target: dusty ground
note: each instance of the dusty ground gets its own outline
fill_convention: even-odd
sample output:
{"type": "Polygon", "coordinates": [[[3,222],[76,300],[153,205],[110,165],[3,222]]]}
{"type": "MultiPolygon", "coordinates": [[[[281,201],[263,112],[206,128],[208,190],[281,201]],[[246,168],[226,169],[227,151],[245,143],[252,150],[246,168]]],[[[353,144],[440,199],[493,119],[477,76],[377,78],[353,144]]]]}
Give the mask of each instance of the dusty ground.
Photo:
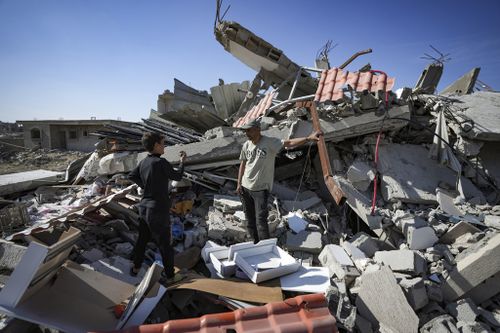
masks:
{"type": "Polygon", "coordinates": [[[41,169],[56,171],[64,171],[71,162],[88,154],[88,153],[72,151],[65,151],[42,149],[36,150],[29,150],[18,152],[0,152],[0,175],[5,174],[41,169]]]}

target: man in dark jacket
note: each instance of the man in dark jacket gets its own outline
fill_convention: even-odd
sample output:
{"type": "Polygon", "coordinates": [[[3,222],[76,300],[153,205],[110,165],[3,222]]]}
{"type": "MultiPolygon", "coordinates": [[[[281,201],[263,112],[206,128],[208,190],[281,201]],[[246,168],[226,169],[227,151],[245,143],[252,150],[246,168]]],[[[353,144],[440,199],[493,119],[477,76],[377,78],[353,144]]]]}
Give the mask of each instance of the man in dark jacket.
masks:
{"type": "Polygon", "coordinates": [[[149,153],[147,157],[139,163],[137,167],[129,173],[129,178],[145,191],[144,192],[142,199],[138,206],[140,218],[139,225],[139,235],[133,251],[133,261],[134,265],[131,269],[130,274],[134,276],[138,273],[143,262],[147,243],[152,239],[158,247],[161,254],[164,268],[163,276],[172,281],[174,277],[174,251],[172,245],[170,218],[169,214],[171,205],[168,189],[170,179],[180,181],[182,178],[186,156],[185,152],[180,152],[180,163],[178,171],[174,170],[171,164],[165,159],[161,157],[165,148],[163,136],[157,133],[145,133],[142,138],[142,144],[149,153]]]}

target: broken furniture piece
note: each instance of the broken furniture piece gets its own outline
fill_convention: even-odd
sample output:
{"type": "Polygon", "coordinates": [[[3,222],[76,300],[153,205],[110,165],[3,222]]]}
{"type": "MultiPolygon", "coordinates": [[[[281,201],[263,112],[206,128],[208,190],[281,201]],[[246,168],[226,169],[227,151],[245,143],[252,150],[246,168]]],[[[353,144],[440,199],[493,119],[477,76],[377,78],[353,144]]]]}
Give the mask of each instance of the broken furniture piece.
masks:
{"type": "Polygon", "coordinates": [[[119,329],[134,325],[142,324],[167,289],[158,284],[162,268],[156,265],[151,266],[142,282],[137,287],[86,268],[68,260],[68,256],[81,233],[78,229],[72,227],[66,231],[55,230],[31,234],[32,240],[20,262],[0,293],[0,311],[10,316],[67,332],[82,332],[119,329]],[[120,318],[115,317],[114,308],[124,303],[128,304],[120,318]]]}

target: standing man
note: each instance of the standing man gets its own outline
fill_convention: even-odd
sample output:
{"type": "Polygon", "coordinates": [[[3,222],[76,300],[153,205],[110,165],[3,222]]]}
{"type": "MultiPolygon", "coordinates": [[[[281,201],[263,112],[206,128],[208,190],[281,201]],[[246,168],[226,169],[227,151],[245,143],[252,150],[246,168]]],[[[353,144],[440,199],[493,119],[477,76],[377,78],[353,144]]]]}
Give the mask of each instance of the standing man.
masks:
{"type": "Polygon", "coordinates": [[[149,154],[135,169],[130,172],[129,178],[145,191],[144,192],[142,199],[138,206],[140,219],[139,224],[139,235],[133,251],[133,266],[130,271],[131,276],[136,276],[140,269],[143,262],[147,243],[152,239],[158,247],[161,254],[164,268],[163,275],[166,279],[166,284],[174,282],[174,251],[172,245],[172,241],[170,219],[170,210],[171,202],[169,198],[168,188],[170,179],[178,181],[182,179],[186,157],[185,152],[180,152],[180,160],[179,171],[174,170],[171,164],[165,159],[161,157],[165,149],[164,137],[157,133],[144,133],[141,142],[149,154]]]}
{"type": "Polygon", "coordinates": [[[261,240],[270,238],[269,228],[267,220],[268,214],[267,208],[269,193],[271,191],[274,178],[275,157],[283,147],[287,148],[291,148],[299,146],[311,141],[318,141],[322,132],[314,132],[307,137],[284,140],[268,137],[261,134],[260,122],[255,119],[240,127],[245,133],[248,139],[243,145],[239,158],[241,162],[238,175],[237,191],[240,195],[242,201],[247,223],[248,230],[255,243],[261,240]]]}

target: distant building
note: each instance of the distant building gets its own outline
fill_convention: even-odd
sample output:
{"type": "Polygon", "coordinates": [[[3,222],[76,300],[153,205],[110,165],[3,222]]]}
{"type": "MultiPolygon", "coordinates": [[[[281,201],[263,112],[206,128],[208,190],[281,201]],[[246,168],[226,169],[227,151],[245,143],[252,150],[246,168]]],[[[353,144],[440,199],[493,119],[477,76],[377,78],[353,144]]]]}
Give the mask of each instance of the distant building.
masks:
{"type": "Polygon", "coordinates": [[[27,121],[21,120],[16,123],[23,125],[24,139],[24,146],[27,148],[33,148],[37,146],[42,148],[79,151],[94,151],[95,145],[99,140],[97,136],[88,135],[97,130],[103,130],[106,124],[111,124],[125,126],[130,126],[129,122],[110,120],[92,120],[31,120],[27,121]]]}

